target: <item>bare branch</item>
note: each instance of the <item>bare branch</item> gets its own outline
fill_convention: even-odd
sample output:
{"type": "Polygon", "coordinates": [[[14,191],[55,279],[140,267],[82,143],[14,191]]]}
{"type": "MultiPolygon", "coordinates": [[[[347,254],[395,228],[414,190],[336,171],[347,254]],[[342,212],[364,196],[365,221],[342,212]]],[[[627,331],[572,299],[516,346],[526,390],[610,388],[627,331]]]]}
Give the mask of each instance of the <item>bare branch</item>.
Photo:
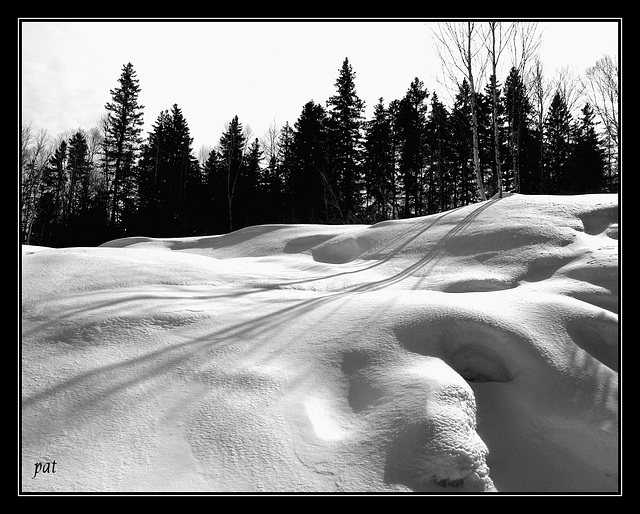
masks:
{"type": "Polygon", "coordinates": [[[451,83],[459,87],[465,78],[469,81],[469,71],[475,78],[475,85],[479,85],[478,78],[483,79],[488,61],[487,56],[480,52],[483,48],[486,35],[481,32],[476,22],[449,22],[437,23],[437,29],[432,31],[435,41],[435,49],[445,74],[451,83]]]}
{"type": "Polygon", "coordinates": [[[568,110],[572,113],[577,109],[579,100],[582,92],[577,85],[579,83],[570,67],[565,65],[564,67],[556,71],[556,77],[553,83],[554,89],[560,93],[566,103],[568,110]]]}
{"type": "Polygon", "coordinates": [[[538,32],[538,26],[537,22],[516,22],[511,39],[511,63],[519,72],[521,76],[525,76],[527,72],[527,64],[538,54],[541,43],[541,36],[538,32]]]}
{"type": "Polygon", "coordinates": [[[481,200],[486,200],[482,178],[479,157],[479,143],[475,99],[477,88],[478,74],[474,73],[479,68],[480,77],[484,78],[484,71],[488,61],[486,53],[479,54],[485,37],[473,21],[455,23],[451,22],[438,24],[438,29],[434,34],[436,41],[436,50],[444,70],[449,76],[451,81],[459,87],[462,83],[461,77],[467,80],[470,87],[471,121],[473,136],[473,158],[478,190],[481,200]]]}
{"type": "Polygon", "coordinates": [[[619,139],[619,71],[617,59],[614,60],[611,56],[606,55],[597,61],[595,65],[587,69],[585,74],[586,78],[582,82],[584,94],[591,105],[602,121],[608,136],[615,145],[618,145],[619,139]]]}

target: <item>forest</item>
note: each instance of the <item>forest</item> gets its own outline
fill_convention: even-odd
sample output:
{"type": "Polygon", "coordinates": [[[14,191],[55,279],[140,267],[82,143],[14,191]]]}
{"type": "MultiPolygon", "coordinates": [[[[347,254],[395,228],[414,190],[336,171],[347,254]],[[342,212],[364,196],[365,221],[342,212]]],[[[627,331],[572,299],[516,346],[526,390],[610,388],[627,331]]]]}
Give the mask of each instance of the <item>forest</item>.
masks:
{"type": "Polygon", "coordinates": [[[444,28],[439,36],[441,57],[452,73],[457,70],[452,105],[447,105],[416,76],[402,98],[376,101],[371,119],[365,119],[365,103],[357,94],[355,69],[347,56],[337,71],[335,94],[322,103],[307,101],[293,125],[273,126],[261,137],[254,137],[234,115],[218,141],[196,158],[187,121],[177,103],[159,113],[146,138],[142,133],[144,107],[137,102],[141,87],[132,63],[125,64],[98,125],[88,130],[80,128],[54,139],[43,129],[36,131],[23,121],[21,129],[20,232],[21,243],[53,247],[92,246],[124,236],[179,237],[225,233],[255,224],[308,223],[337,224],[364,223],[428,215],[462,206],[508,192],[527,194],[569,194],[619,192],[618,60],[605,55],[577,79],[564,72],[550,80],[544,77],[540,60],[534,56],[535,45],[521,36],[520,58],[509,64],[506,76],[496,77],[503,40],[491,22],[484,30],[485,66],[478,66],[464,44],[477,37],[478,28],[467,22],[444,28]],[[480,72],[486,72],[486,85],[478,90],[480,72]]]}

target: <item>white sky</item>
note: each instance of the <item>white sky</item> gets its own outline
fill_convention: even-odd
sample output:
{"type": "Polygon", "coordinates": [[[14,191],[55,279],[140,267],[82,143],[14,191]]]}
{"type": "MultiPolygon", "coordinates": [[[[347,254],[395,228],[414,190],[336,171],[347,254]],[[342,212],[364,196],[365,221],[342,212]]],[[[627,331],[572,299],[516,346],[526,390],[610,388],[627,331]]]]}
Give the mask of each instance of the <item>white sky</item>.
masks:
{"type": "MultiPolygon", "coordinates": [[[[195,155],[202,145],[215,146],[234,114],[245,127],[250,126],[255,137],[262,137],[271,123],[280,128],[287,121],[293,126],[306,102],[312,100],[322,104],[335,92],[335,83],[344,58],[348,57],[356,76],[356,92],[367,105],[366,116],[370,118],[373,107],[382,96],[385,104],[404,95],[414,77],[421,78],[429,92],[435,91],[444,102],[447,98],[441,68],[432,46],[429,21],[371,20],[331,21],[321,20],[287,21],[209,21],[111,20],[67,21],[22,19],[21,24],[21,81],[22,121],[47,130],[52,137],[81,127],[87,130],[97,125],[125,64],[131,62],[136,70],[141,90],[138,101],[144,105],[145,137],[161,111],[177,103],[189,124],[195,155]]],[[[618,21],[569,20],[538,23],[542,38],[540,55],[550,79],[559,68],[567,66],[578,76],[604,55],[618,56],[618,21]]]]}

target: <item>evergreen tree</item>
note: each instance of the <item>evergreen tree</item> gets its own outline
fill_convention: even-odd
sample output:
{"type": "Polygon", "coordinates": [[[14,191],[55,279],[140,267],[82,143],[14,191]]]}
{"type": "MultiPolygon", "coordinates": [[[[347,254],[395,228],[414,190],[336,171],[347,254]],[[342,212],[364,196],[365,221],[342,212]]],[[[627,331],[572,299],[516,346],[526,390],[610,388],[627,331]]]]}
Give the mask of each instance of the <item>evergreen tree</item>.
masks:
{"type": "Polygon", "coordinates": [[[365,186],[367,198],[366,205],[369,219],[375,221],[390,219],[394,217],[393,201],[395,184],[394,175],[394,148],[392,118],[390,111],[384,108],[383,97],[378,102],[374,107],[373,119],[366,123],[364,153],[365,186]]]}
{"type": "Polygon", "coordinates": [[[69,180],[68,195],[68,216],[81,215],[86,215],[90,205],[90,195],[91,163],[88,157],[88,147],[86,139],[82,132],[78,131],[69,139],[67,168],[69,180]]]}
{"type": "Polygon", "coordinates": [[[260,186],[263,192],[262,194],[264,203],[264,222],[269,223],[279,223],[283,222],[283,211],[282,207],[283,197],[283,181],[281,176],[277,153],[273,152],[269,158],[267,164],[262,173],[262,178],[260,186]]]}
{"type": "Polygon", "coordinates": [[[571,167],[572,172],[568,189],[574,193],[597,193],[603,191],[605,166],[606,162],[601,138],[596,131],[595,114],[589,103],[586,103],[581,112],[582,116],[575,127],[571,167]]]}
{"type": "Polygon", "coordinates": [[[543,159],[544,165],[544,171],[542,187],[542,192],[546,194],[564,194],[570,190],[570,174],[569,170],[571,150],[571,116],[566,103],[560,92],[556,92],[551,103],[545,123],[545,154],[543,159]]]}
{"type": "Polygon", "coordinates": [[[225,190],[224,175],[224,168],[221,153],[214,148],[210,153],[204,166],[203,173],[205,184],[204,190],[205,202],[205,207],[203,210],[203,214],[205,225],[210,232],[219,233],[224,232],[228,230],[228,221],[227,196],[225,190]]]}
{"type": "Polygon", "coordinates": [[[171,117],[171,133],[173,137],[173,153],[172,157],[174,165],[177,171],[176,175],[177,187],[177,198],[175,202],[176,220],[176,235],[183,235],[201,233],[202,229],[202,184],[200,168],[197,159],[193,153],[192,144],[193,140],[191,136],[187,121],[179,107],[175,103],[170,111],[171,117]]]}
{"type": "Polygon", "coordinates": [[[476,93],[476,116],[478,139],[479,162],[480,166],[482,184],[486,195],[490,197],[494,195],[498,190],[497,177],[495,163],[494,140],[494,131],[492,119],[492,96],[491,87],[488,83],[485,89],[485,93],[479,92],[476,93]]]}
{"type": "Polygon", "coordinates": [[[424,87],[423,82],[416,77],[412,82],[406,94],[399,104],[398,116],[396,121],[400,140],[400,157],[399,166],[404,188],[405,201],[404,206],[404,216],[409,217],[412,213],[412,206],[414,215],[424,214],[422,198],[423,192],[423,175],[426,157],[425,146],[426,123],[427,103],[428,93],[424,87]]]}
{"type": "Polygon", "coordinates": [[[140,92],[139,82],[132,64],[123,65],[118,87],[110,91],[113,100],[105,105],[108,115],[108,121],[106,149],[109,173],[109,186],[111,198],[110,217],[112,226],[119,226],[123,220],[123,213],[129,213],[134,207],[132,200],[135,194],[136,178],[134,174],[139,146],[142,141],[140,135],[142,130],[143,116],[142,110],[144,106],[138,104],[138,96],[140,92]]]}
{"type": "Polygon", "coordinates": [[[458,202],[456,187],[455,188],[457,175],[455,168],[451,167],[450,162],[452,132],[450,125],[449,114],[446,108],[439,100],[435,92],[431,100],[431,111],[426,124],[427,143],[430,150],[430,160],[428,174],[427,207],[427,213],[433,213],[438,210],[443,211],[451,207],[456,207],[458,202]]]}
{"type": "Polygon", "coordinates": [[[505,153],[502,147],[504,139],[502,132],[504,114],[504,104],[500,101],[501,89],[496,76],[492,74],[489,81],[487,98],[491,105],[491,117],[493,157],[491,162],[493,162],[493,181],[498,195],[501,199],[505,189],[510,189],[511,176],[504,177],[502,169],[503,165],[503,157],[505,153]]]}
{"type": "Polygon", "coordinates": [[[296,167],[296,158],[294,148],[295,131],[287,121],[280,131],[278,139],[277,172],[281,186],[281,198],[280,203],[281,219],[284,221],[293,221],[292,213],[295,211],[295,199],[293,191],[293,179],[296,167]]]}
{"type": "Polygon", "coordinates": [[[361,202],[360,193],[361,183],[362,134],[364,103],[358,96],[355,89],[355,74],[347,58],[345,58],[335,85],[338,92],[327,101],[330,119],[330,144],[331,152],[330,156],[331,176],[329,182],[334,184],[334,177],[340,193],[340,214],[343,221],[350,221],[358,218],[361,202]]]}
{"type": "Polygon", "coordinates": [[[243,128],[236,114],[229,124],[228,128],[223,134],[220,140],[220,159],[222,179],[226,196],[228,220],[228,231],[234,231],[233,216],[233,205],[239,178],[243,171],[244,161],[244,155],[246,139],[243,133],[243,128]]]}
{"type": "Polygon", "coordinates": [[[450,117],[452,137],[451,146],[451,155],[452,163],[459,171],[459,180],[454,186],[457,191],[456,195],[459,199],[460,205],[467,205],[474,202],[478,196],[477,187],[477,180],[475,171],[473,149],[473,136],[470,97],[471,92],[467,82],[463,81],[455,98],[450,117]]]}
{"type": "Polygon", "coordinates": [[[529,119],[532,113],[532,107],[527,96],[524,84],[517,68],[512,67],[508,76],[505,82],[505,107],[507,126],[507,137],[509,152],[509,164],[505,172],[505,176],[508,176],[508,169],[513,177],[513,188],[516,193],[520,193],[522,189],[521,178],[521,163],[524,151],[524,142],[528,139],[529,123],[529,119]]]}
{"type": "Polygon", "coordinates": [[[241,173],[238,179],[237,188],[237,197],[234,202],[235,206],[234,222],[238,228],[264,223],[264,209],[265,209],[262,162],[264,153],[257,138],[255,138],[249,146],[245,156],[245,162],[241,169],[241,173]]]}
{"type": "Polygon", "coordinates": [[[162,111],[153,126],[153,130],[149,135],[147,143],[143,146],[139,166],[138,202],[139,206],[138,216],[139,230],[145,230],[157,237],[165,237],[189,234],[196,230],[201,230],[201,217],[197,208],[202,206],[199,166],[192,152],[192,140],[188,126],[180,108],[175,103],[169,111],[162,111]]]}
{"type": "Polygon", "coordinates": [[[51,157],[42,177],[41,188],[37,205],[34,225],[31,231],[38,236],[33,244],[37,244],[45,246],[57,246],[64,221],[65,203],[65,192],[67,184],[67,142],[63,139],[51,157]]]}
{"type": "Polygon", "coordinates": [[[64,221],[59,243],[63,245],[79,245],[84,246],[95,241],[99,241],[102,236],[104,225],[94,204],[96,190],[92,174],[93,166],[89,156],[87,139],[82,131],[78,131],[70,137],[68,144],[67,173],[67,182],[64,221]]]}
{"type": "Polygon", "coordinates": [[[292,196],[292,216],[295,221],[304,223],[311,222],[331,222],[338,214],[342,206],[339,191],[339,182],[331,180],[332,176],[328,173],[327,150],[327,127],[328,121],[325,109],[320,104],[310,101],[305,104],[302,112],[294,125],[293,150],[295,157],[295,166],[289,178],[289,185],[292,196]]]}
{"type": "MultiPolygon", "coordinates": [[[[170,135],[170,117],[168,111],[164,110],[160,112],[145,143],[142,147],[139,168],[138,199],[139,214],[152,224],[164,225],[165,220],[159,220],[163,212],[167,212],[168,206],[166,196],[169,189],[166,185],[168,170],[170,135]]],[[[157,235],[154,228],[151,235],[157,235]]]]}

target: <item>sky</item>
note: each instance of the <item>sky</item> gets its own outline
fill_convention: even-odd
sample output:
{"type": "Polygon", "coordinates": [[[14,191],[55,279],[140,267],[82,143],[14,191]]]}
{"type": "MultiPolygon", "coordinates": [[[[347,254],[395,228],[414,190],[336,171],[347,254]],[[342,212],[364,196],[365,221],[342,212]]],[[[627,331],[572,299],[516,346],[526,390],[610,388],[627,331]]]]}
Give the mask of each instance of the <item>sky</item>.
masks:
{"type": "MultiPolygon", "coordinates": [[[[279,21],[262,19],[249,21],[217,20],[68,20],[20,19],[20,82],[22,121],[37,130],[44,128],[53,137],[79,129],[89,130],[97,125],[125,64],[132,62],[141,90],[138,100],[144,107],[145,137],[161,112],[177,104],[188,122],[196,156],[201,148],[215,146],[234,115],[256,137],[263,137],[270,126],[281,127],[287,120],[292,127],[308,100],[323,104],[336,92],[335,84],[344,59],[348,58],[354,72],[356,92],[366,105],[365,117],[369,119],[379,98],[389,101],[402,98],[415,76],[423,81],[428,91],[437,93],[446,103],[447,85],[430,36],[434,22],[427,20],[357,20],[337,21],[312,19],[279,21]]],[[[537,21],[541,37],[540,57],[545,67],[545,75],[550,78],[560,69],[567,66],[577,77],[604,55],[618,56],[618,20],[571,19],[560,21],[537,21]]]]}

